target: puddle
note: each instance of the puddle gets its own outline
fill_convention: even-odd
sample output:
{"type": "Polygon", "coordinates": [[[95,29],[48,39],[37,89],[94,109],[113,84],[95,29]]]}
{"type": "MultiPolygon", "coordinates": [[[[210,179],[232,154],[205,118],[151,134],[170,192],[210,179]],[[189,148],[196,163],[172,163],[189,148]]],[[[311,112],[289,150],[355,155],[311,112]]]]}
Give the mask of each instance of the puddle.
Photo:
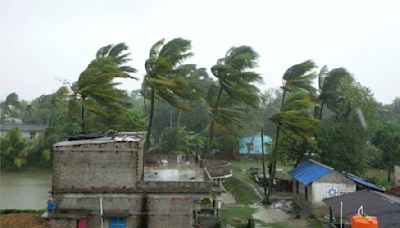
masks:
{"type": "Polygon", "coordinates": [[[300,228],[304,228],[308,227],[308,222],[304,219],[299,219],[293,218],[294,214],[295,214],[297,209],[294,204],[290,201],[286,200],[278,200],[270,205],[254,204],[249,206],[258,210],[252,215],[253,218],[261,221],[267,224],[272,223],[286,223],[290,227],[300,228]]]}

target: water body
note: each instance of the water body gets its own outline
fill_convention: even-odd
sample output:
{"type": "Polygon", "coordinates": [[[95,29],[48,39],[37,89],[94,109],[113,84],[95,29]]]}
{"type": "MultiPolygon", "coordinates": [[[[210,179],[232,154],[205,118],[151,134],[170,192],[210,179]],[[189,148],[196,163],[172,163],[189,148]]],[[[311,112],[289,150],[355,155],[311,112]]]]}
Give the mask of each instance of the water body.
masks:
{"type": "Polygon", "coordinates": [[[51,170],[36,170],[34,171],[12,172],[2,172],[0,182],[0,209],[42,209],[46,208],[46,202],[50,195],[49,191],[51,190],[51,170]]]}

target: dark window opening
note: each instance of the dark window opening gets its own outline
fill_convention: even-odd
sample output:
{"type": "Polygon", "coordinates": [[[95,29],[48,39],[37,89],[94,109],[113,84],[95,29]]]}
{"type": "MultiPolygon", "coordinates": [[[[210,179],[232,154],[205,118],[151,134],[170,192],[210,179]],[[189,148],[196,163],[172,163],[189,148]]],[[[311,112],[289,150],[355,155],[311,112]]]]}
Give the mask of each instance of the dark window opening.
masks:
{"type": "Polygon", "coordinates": [[[305,200],[308,201],[308,187],[305,186],[305,200]]]}

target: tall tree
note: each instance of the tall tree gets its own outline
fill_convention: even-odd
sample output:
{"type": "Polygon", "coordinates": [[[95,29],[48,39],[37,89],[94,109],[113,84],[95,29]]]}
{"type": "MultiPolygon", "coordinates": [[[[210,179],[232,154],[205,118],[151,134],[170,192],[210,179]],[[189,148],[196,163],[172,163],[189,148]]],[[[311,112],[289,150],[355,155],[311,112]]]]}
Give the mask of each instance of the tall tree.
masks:
{"type": "MultiPolygon", "coordinates": [[[[284,85],[282,86],[283,92],[281,106],[281,113],[283,110],[284,104],[287,92],[295,92],[299,90],[307,91],[310,96],[304,96],[310,99],[316,96],[316,89],[312,86],[312,82],[316,75],[313,69],[316,67],[313,61],[307,59],[307,61],[294,65],[287,69],[283,76],[283,81],[284,85]]],[[[276,124],[277,123],[275,139],[275,145],[272,151],[272,158],[269,165],[270,173],[269,171],[270,177],[269,190],[266,199],[267,202],[269,202],[269,198],[272,191],[273,179],[274,181],[276,170],[276,166],[278,159],[278,145],[281,125],[282,121],[275,120],[276,124]]],[[[301,96],[300,93],[295,96],[301,96]]],[[[276,116],[271,118],[276,119],[276,116]]],[[[299,134],[302,132],[296,132],[299,134]]]]}
{"type": "Polygon", "coordinates": [[[377,125],[377,110],[378,106],[371,91],[367,88],[359,84],[347,70],[343,68],[337,68],[329,72],[325,80],[323,90],[320,97],[326,105],[327,111],[321,124],[321,127],[316,134],[316,139],[318,142],[318,149],[314,153],[320,161],[337,169],[358,174],[362,174],[368,159],[367,152],[371,146],[367,143],[372,137],[377,125]]]}
{"type": "MultiPolygon", "coordinates": [[[[303,89],[298,89],[290,95],[286,101],[282,104],[280,112],[274,115],[271,119],[278,127],[278,128],[283,130],[287,136],[293,140],[309,145],[315,144],[313,136],[318,126],[318,119],[314,118],[313,113],[313,108],[315,107],[316,101],[315,96],[303,89]]],[[[268,193],[266,198],[266,202],[269,202],[269,198],[272,191],[273,183],[276,173],[276,165],[278,157],[279,146],[278,142],[279,138],[279,131],[277,131],[275,145],[273,149],[272,162],[270,165],[270,180],[268,193]]]]}
{"type": "Polygon", "coordinates": [[[211,155],[211,148],[214,136],[214,126],[217,119],[221,112],[226,112],[227,116],[232,116],[237,115],[239,110],[228,109],[220,106],[220,103],[223,93],[236,102],[245,104],[252,107],[258,107],[260,103],[259,89],[252,83],[257,82],[262,82],[262,79],[258,73],[251,71],[257,64],[258,55],[250,46],[242,46],[238,47],[234,47],[228,50],[224,58],[219,59],[216,64],[211,69],[212,73],[218,80],[218,85],[211,87],[208,97],[213,99],[208,99],[211,110],[211,118],[209,127],[207,152],[211,155]]]}
{"type": "Polygon", "coordinates": [[[85,120],[85,115],[87,111],[103,117],[107,117],[107,111],[115,111],[123,108],[123,100],[122,98],[126,96],[125,92],[115,87],[121,83],[113,81],[117,78],[136,78],[131,75],[137,70],[125,64],[131,60],[127,57],[131,54],[126,52],[128,49],[127,45],[123,43],[120,43],[116,45],[108,45],[99,49],[96,55],[96,57],[80,75],[78,80],[72,87],[73,92],[74,94],[70,102],[80,102],[80,119],[82,127],[82,131],[86,131],[85,120]]]}
{"type": "Polygon", "coordinates": [[[394,165],[400,161],[400,122],[396,123],[397,122],[389,122],[383,124],[379,129],[374,136],[372,140],[373,144],[377,147],[382,151],[382,160],[385,164],[387,168],[388,174],[387,179],[390,184],[391,179],[390,174],[393,169],[394,165]]]}
{"type": "Polygon", "coordinates": [[[182,64],[182,62],[193,55],[190,51],[191,47],[191,42],[181,38],[176,38],[164,44],[164,39],[157,42],[151,47],[149,56],[145,63],[146,74],[142,86],[142,93],[146,98],[150,100],[150,106],[146,142],[146,150],[148,150],[150,145],[150,139],[154,113],[155,98],[158,98],[167,102],[172,106],[185,111],[189,110],[189,107],[185,101],[185,99],[198,99],[198,91],[188,79],[196,70],[193,64],[182,64]]]}

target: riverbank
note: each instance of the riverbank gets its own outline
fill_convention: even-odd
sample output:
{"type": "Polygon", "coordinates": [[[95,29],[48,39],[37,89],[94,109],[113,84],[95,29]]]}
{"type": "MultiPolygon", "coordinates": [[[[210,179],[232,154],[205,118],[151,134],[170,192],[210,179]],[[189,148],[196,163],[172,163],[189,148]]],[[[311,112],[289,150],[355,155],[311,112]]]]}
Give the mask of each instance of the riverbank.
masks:
{"type": "Polygon", "coordinates": [[[1,214],[0,217],[0,227],[3,228],[20,228],[24,227],[35,228],[45,228],[49,227],[49,226],[48,222],[40,218],[40,214],[36,213],[8,213],[6,214],[1,214]]]}

